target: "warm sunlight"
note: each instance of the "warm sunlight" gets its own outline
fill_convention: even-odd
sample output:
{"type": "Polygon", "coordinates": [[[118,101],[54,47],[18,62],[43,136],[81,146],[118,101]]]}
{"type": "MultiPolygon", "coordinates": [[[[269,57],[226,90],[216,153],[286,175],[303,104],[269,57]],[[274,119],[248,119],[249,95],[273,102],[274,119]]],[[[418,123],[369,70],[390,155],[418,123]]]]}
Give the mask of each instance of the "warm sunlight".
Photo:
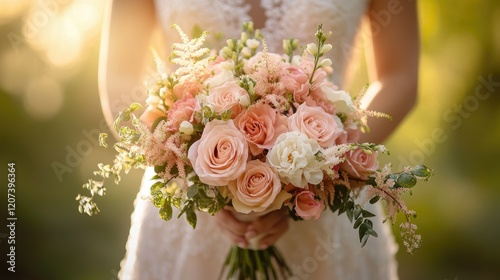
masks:
{"type": "Polygon", "coordinates": [[[0,60],[0,66],[4,74],[0,80],[1,85],[13,94],[20,96],[27,112],[31,117],[42,120],[46,120],[56,116],[62,107],[65,93],[62,84],[67,77],[77,73],[86,58],[86,53],[98,38],[102,16],[104,2],[97,0],[49,0],[45,1],[2,1],[2,9],[0,9],[0,23],[6,23],[17,20],[22,20],[21,29],[7,33],[7,37],[11,47],[4,52],[0,60]],[[49,78],[46,73],[63,72],[67,74],[49,78]]]}

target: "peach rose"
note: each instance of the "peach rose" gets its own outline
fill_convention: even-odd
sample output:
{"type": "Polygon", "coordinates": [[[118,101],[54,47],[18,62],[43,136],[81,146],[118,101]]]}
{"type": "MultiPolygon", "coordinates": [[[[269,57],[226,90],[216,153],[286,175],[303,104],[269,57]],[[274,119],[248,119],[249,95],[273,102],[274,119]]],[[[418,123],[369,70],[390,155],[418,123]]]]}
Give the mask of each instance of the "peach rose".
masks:
{"type": "Polygon", "coordinates": [[[259,103],[249,108],[236,117],[235,122],[236,127],[244,134],[249,144],[250,150],[253,156],[260,154],[263,150],[272,148],[277,138],[280,134],[288,132],[286,117],[278,113],[270,106],[266,104],[259,103]]]}
{"type": "Polygon", "coordinates": [[[232,201],[234,209],[238,212],[243,213],[271,211],[281,208],[284,202],[292,196],[282,189],[280,180],[277,173],[266,163],[262,162],[259,160],[254,160],[247,163],[245,172],[240,175],[237,180],[231,181],[228,185],[229,190],[233,196],[232,201]]]}
{"type": "Polygon", "coordinates": [[[310,107],[303,103],[299,106],[297,110],[288,120],[288,126],[291,131],[298,131],[305,134],[310,138],[316,140],[320,146],[326,148],[335,145],[335,140],[340,136],[345,133],[341,121],[337,116],[326,113],[321,107],[310,107]]]}
{"type": "Polygon", "coordinates": [[[378,169],[378,163],[377,158],[378,154],[376,151],[366,150],[358,146],[357,148],[348,152],[346,160],[341,165],[341,169],[345,171],[350,175],[363,180],[367,180],[369,175],[378,169]]]}
{"type": "Polygon", "coordinates": [[[197,99],[193,97],[189,96],[185,96],[184,98],[175,102],[172,107],[167,114],[168,118],[167,127],[169,131],[178,131],[181,123],[184,121],[193,122],[194,112],[200,110],[200,105],[197,99]]]}
{"type": "Polygon", "coordinates": [[[224,186],[242,174],[245,170],[248,157],[248,145],[245,138],[235,126],[232,120],[228,121],[214,120],[206,125],[200,139],[191,145],[188,151],[188,157],[192,165],[195,172],[203,183],[214,186],[224,186]]]}
{"type": "Polygon", "coordinates": [[[207,105],[211,106],[217,113],[222,113],[228,110],[232,111],[233,118],[243,110],[243,106],[240,104],[240,100],[248,96],[248,93],[242,88],[234,81],[229,81],[220,86],[210,89],[208,97],[206,99],[207,105]]]}
{"type": "Polygon", "coordinates": [[[295,210],[298,216],[308,221],[312,217],[319,219],[320,215],[323,210],[323,206],[321,202],[315,199],[313,192],[309,191],[301,191],[295,198],[295,210]]]}
{"type": "Polygon", "coordinates": [[[141,115],[139,119],[140,119],[141,122],[145,124],[147,128],[151,131],[153,131],[158,122],[162,119],[166,119],[167,116],[160,110],[156,108],[152,107],[148,107],[141,115]]]}

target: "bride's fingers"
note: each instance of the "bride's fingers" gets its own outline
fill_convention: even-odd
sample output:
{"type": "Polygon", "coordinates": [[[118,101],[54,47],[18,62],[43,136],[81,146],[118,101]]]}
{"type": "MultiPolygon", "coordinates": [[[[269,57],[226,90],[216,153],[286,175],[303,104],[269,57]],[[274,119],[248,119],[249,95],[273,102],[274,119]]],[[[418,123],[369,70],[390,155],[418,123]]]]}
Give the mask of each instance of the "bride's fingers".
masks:
{"type": "Polygon", "coordinates": [[[216,222],[223,233],[230,239],[232,243],[237,244],[241,247],[245,247],[249,244],[245,236],[248,226],[248,224],[240,221],[235,218],[229,211],[225,210],[221,210],[216,213],[214,217],[215,217],[216,222]]]}
{"type": "Polygon", "coordinates": [[[289,226],[289,220],[287,216],[286,218],[281,220],[274,226],[272,231],[267,235],[266,235],[260,240],[259,245],[260,249],[265,249],[270,246],[276,243],[281,236],[288,230],[289,226]]]}
{"type": "Polygon", "coordinates": [[[273,211],[267,214],[252,222],[248,228],[245,235],[247,238],[251,238],[262,233],[272,233],[278,224],[283,220],[288,220],[288,213],[283,208],[279,210],[273,211]]]}

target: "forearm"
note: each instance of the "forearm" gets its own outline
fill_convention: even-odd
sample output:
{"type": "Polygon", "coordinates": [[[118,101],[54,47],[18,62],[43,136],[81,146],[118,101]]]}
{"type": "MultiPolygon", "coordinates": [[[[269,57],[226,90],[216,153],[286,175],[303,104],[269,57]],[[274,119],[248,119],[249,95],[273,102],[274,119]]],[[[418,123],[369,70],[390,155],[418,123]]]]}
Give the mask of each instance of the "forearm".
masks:
{"type": "Polygon", "coordinates": [[[396,129],[416,104],[417,100],[417,79],[406,75],[396,75],[386,78],[384,81],[376,81],[368,88],[362,100],[362,105],[364,109],[385,113],[390,115],[391,119],[383,117],[369,117],[368,124],[371,132],[362,134],[360,141],[364,142],[381,143],[385,141],[396,129]]]}
{"type": "Polygon", "coordinates": [[[364,108],[388,114],[392,117],[392,121],[385,118],[377,118],[371,117],[368,122],[371,132],[362,135],[362,141],[380,143],[386,140],[415,105],[417,98],[417,90],[418,80],[420,43],[418,25],[417,7],[415,2],[396,2],[400,5],[394,8],[392,0],[373,0],[367,12],[367,18],[370,23],[372,37],[371,48],[368,48],[367,57],[370,67],[368,68],[372,84],[367,91],[362,102],[364,108]],[[389,7],[393,13],[387,25],[380,27],[377,22],[377,15],[381,13],[388,13],[389,7]]]}
{"type": "Polygon", "coordinates": [[[144,99],[145,94],[142,88],[146,66],[146,59],[150,45],[151,37],[156,21],[154,14],[154,5],[152,1],[132,0],[115,0],[108,3],[102,34],[99,64],[99,90],[103,112],[108,125],[112,124],[114,118],[118,112],[126,107],[133,101],[144,99]]]}

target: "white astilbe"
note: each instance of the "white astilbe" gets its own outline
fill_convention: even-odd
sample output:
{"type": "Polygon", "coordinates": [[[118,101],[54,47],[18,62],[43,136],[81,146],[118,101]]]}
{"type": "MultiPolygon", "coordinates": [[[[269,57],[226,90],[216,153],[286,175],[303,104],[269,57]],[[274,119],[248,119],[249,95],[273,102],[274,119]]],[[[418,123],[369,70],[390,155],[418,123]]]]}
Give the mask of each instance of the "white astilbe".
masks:
{"type": "Polygon", "coordinates": [[[210,54],[211,50],[207,48],[202,48],[208,33],[204,31],[200,37],[190,40],[187,35],[183,32],[179,26],[175,24],[171,26],[176,29],[181,37],[182,43],[175,43],[172,45],[173,51],[170,57],[170,61],[175,64],[180,66],[174,73],[179,79],[180,83],[187,81],[194,81],[198,80],[203,76],[209,62],[215,58],[208,56],[210,54]]]}

